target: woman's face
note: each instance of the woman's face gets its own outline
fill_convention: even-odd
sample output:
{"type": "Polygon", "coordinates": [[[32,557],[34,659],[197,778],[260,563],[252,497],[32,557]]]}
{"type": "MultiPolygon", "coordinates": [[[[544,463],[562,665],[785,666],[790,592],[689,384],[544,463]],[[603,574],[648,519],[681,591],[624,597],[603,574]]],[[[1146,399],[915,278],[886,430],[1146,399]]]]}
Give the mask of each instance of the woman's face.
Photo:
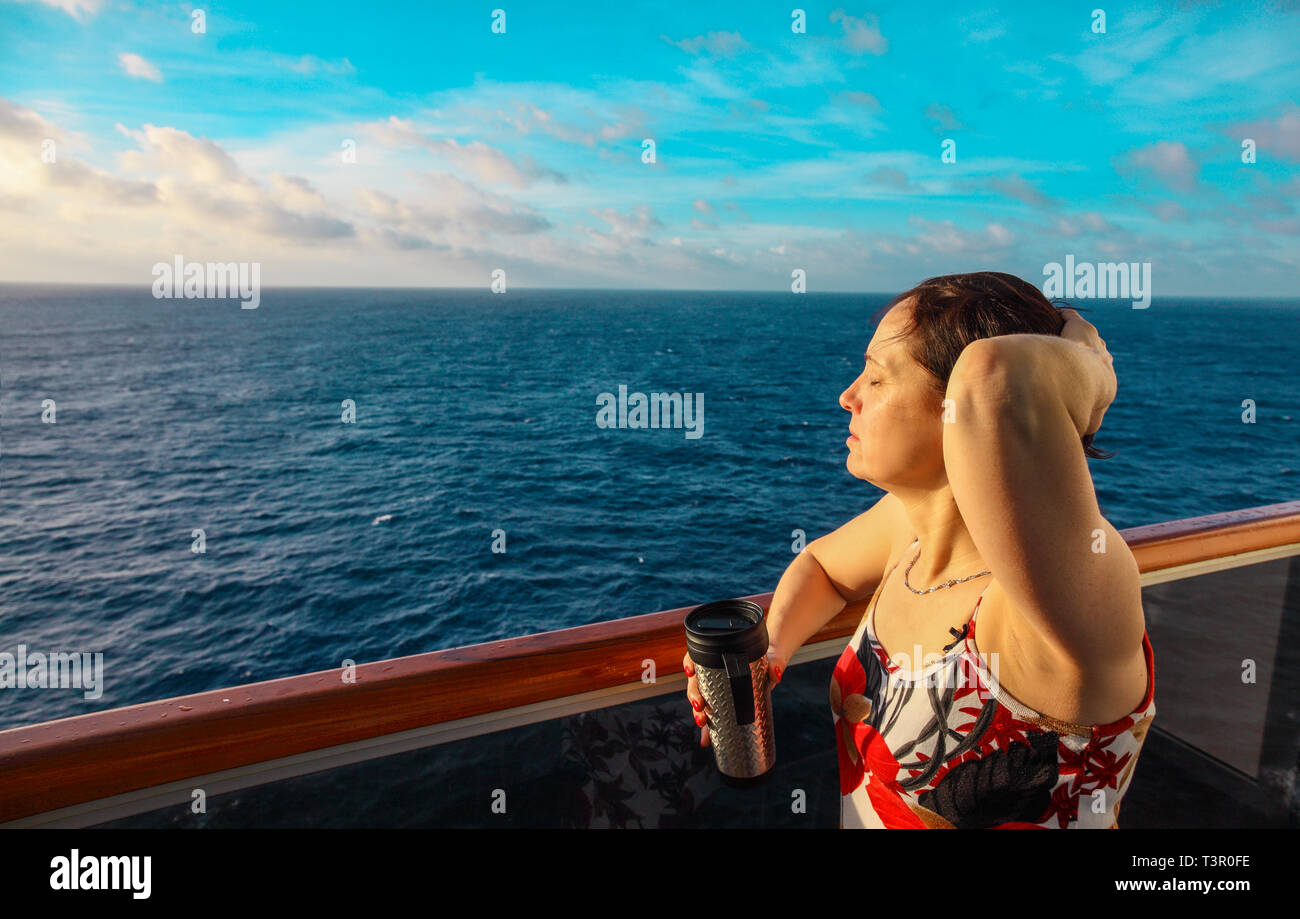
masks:
{"type": "Polygon", "coordinates": [[[869,344],[863,371],[840,396],[839,405],[850,412],[847,466],[849,473],[887,491],[899,486],[932,490],[946,482],[942,451],[942,398],[934,391],[931,376],[911,358],[905,338],[897,337],[905,328],[912,307],[909,300],[895,305],[883,318],[869,344]]]}

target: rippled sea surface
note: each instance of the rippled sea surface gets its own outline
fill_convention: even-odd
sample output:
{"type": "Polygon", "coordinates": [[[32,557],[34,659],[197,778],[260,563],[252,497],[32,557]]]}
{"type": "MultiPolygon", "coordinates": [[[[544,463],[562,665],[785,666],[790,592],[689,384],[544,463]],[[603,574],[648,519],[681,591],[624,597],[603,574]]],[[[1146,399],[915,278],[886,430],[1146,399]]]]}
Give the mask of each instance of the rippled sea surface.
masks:
{"type": "MultiPolygon", "coordinates": [[[[855,376],[884,296],[661,292],[300,289],[264,291],[259,310],[241,310],[236,301],[154,300],[147,289],[0,286],[0,650],[103,652],[106,675],[103,698],[89,701],[74,691],[4,693],[0,728],[246,682],[622,617],[773,589],[790,558],[794,529],[818,537],[869,507],[881,493],[845,471],[846,414],[837,397],[855,376]],[[703,437],[687,439],[685,429],[605,430],[596,425],[596,395],[627,391],[703,393],[703,437]],[[340,421],[347,399],[356,402],[356,423],[340,421]],[[53,400],[55,424],[42,422],[44,400],[53,400]],[[206,552],[192,552],[195,529],[203,529],[206,552]],[[496,530],[504,531],[505,553],[491,551],[496,530]]],[[[1096,443],[1118,456],[1090,462],[1103,513],[1120,528],[1300,498],[1300,302],[1156,299],[1147,311],[1093,300],[1084,304],[1115,357],[1120,389],[1096,443]],[[1255,402],[1256,423],[1241,422],[1245,399],[1255,402]]]]}

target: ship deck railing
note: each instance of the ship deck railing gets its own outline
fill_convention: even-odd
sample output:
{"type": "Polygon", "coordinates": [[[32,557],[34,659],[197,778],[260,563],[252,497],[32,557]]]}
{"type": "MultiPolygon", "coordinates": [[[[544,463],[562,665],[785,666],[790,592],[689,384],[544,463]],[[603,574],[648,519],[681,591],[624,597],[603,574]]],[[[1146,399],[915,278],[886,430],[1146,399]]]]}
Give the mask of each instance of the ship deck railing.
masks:
{"type": "MultiPolygon", "coordinates": [[[[764,791],[745,794],[722,786],[685,701],[683,608],[455,648],[224,688],[0,731],[0,827],[453,825],[458,826],[835,826],[840,804],[827,688],[829,671],[865,611],[866,601],[849,604],[797,651],[775,698],[779,775],[764,791]]],[[[1122,808],[1119,826],[1297,826],[1296,768],[1300,750],[1297,686],[1300,639],[1300,500],[1122,530],[1141,570],[1148,631],[1155,652],[1157,716],[1122,808]]],[[[746,597],[769,609],[772,593],[746,597]]]]}

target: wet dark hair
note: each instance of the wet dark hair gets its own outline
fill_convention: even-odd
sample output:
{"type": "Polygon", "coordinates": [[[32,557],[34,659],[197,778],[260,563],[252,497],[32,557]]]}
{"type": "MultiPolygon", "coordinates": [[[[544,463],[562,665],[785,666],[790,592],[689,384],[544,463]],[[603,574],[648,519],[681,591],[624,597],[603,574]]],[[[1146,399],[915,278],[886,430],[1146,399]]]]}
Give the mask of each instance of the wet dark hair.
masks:
{"type": "MultiPolygon", "coordinates": [[[[1034,286],[1010,274],[987,271],[932,277],[896,297],[871,318],[876,325],[891,308],[909,298],[914,299],[912,315],[906,330],[901,334],[907,336],[911,355],[931,376],[935,390],[942,398],[957,359],[968,344],[977,339],[1020,333],[1058,335],[1066,322],[1059,308],[1034,286]]],[[[1115,455],[1093,446],[1094,433],[1081,436],[1085,456],[1104,460],[1115,455]]]]}

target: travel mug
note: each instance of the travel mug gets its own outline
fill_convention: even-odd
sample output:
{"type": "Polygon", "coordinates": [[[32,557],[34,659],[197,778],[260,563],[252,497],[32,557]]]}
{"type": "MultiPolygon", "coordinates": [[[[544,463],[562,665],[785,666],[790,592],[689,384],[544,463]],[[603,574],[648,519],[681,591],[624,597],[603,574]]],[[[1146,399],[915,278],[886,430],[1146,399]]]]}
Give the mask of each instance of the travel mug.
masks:
{"type": "Polygon", "coordinates": [[[769,642],[763,609],[752,601],[734,599],[709,602],[690,611],[685,618],[687,644],[700,690],[713,714],[707,722],[718,768],[727,784],[743,785],[757,784],[769,778],[775,761],[775,749],[767,653],[769,642]]]}

